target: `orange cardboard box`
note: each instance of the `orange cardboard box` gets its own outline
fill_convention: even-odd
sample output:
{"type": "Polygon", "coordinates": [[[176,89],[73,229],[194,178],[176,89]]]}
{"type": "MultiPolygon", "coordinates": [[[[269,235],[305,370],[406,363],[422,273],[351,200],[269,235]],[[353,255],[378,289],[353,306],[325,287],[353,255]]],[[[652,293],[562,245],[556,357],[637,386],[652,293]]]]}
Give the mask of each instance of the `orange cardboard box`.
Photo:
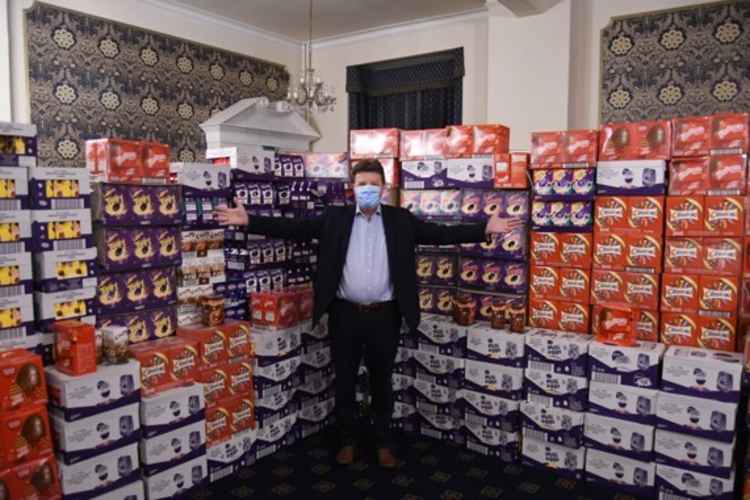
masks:
{"type": "Polygon", "coordinates": [[[510,129],[504,125],[498,124],[483,124],[479,125],[472,125],[473,133],[473,154],[485,154],[508,153],[509,145],[510,129]]]}
{"type": "Polygon", "coordinates": [[[625,283],[619,271],[598,270],[594,269],[591,274],[591,303],[604,305],[607,304],[627,304],[625,297],[625,283]]]}
{"type": "MultiPolygon", "coordinates": [[[[638,319],[635,327],[638,340],[654,342],[658,342],[659,330],[659,312],[650,310],[635,309],[638,319]]],[[[592,334],[597,336],[599,328],[598,329],[599,313],[602,306],[594,306],[592,312],[592,334]]]]}
{"type": "Polygon", "coordinates": [[[228,375],[228,387],[230,395],[236,395],[246,397],[253,397],[254,393],[253,376],[253,364],[251,358],[236,361],[229,363],[225,366],[225,370],[228,375]]]}
{"type": "Polygon", "coordinates": [[[250,305],[252,322],[256,324],[262,325],[282,327],[290,326],[297,322],[299,318],[299,296],[297,292],[291,291],[270,291],[264,292],[252,293],[250,297],[250,305]]]}
{"type": "Polygon", "coordinates": [[[530,260],[533,264],[557,266],[561,265],[560,250],[560,241],[559,237],[561,233],[542,232],[530,231],[530,260]]]}
{"type": "Polygon", "coordinates": [[[742,236],[745,224],[744,201],[742,197],[736,196],[706,196],[704,204],[704,231],[707,236],[742,236]]]}
{"type": "Polygon", "coordinates": [[[668,345],[672,345],[691,346],[695,347],[699,346],[699,338],[700,334],[699,319],[698,315],[694,312],[687,313],[665,312],[661,312],[660,341],[668,345]]]}
{"type": "Polygon", "coordinates": [[[596,199],[595,216],[595,222],[597,229],[617,231],[623,229],[632,229],[651,232],[655,234],[662,234],[664,222],[664,197],[658,196],[603,196],[596,199]]]}
{"type": "Polygon", "coordinates": [[[703,264],[702,272],[708,274],[716,274],[736,276],[742,272],[743,254],[742,240],[738,238],[704,238],[702,246],[703,250],[702,258],[703,264]]]}
{"type": "Polygon", "coordinates": [[[668,196],[666,199],[666,211],[665,215],[666,223],[666,236],[698,236],[703,234],[704,228],[705,197],[701,196],[668,196]]]}
{"type": "Polygon", "coordinates": [[[528,322],[531,327],[555,329],[559,323],[560,312],[555,301],[550,300],[530,299],[529,302],[529,313],[528,322]]]}
{"type": "Polygon", "coordinates": [[[619,271],[593,270],[592,274],[591,299],[592,304],[607,305],[627,305],[638,309],[657,310],[659,301],[659,276],[646,273],[619,271]]]}
{"type": "Polygon", "coordinates": [[[0,439],[3,444],[0,450],[0,469],[14,466],[20,463],[37,459],[53,451],[52,439],[46,405],[37,403],[11,411],[0,413],[0,439]]]}
{"type": "Polygon", "coordinates": [[[196,377],[196,381],[203,384],[205,398],[207,406],[215,404],[220,400],[230,395],[229,386],[229,374],[225,366],[207,367],[199,371],[196,377]]]}
{"type": "Polygon", "coordinates": [[[143,144],[143,169],[142,174],[145,179],[159,179],[165,181],[169,178],[170,172],[170,146],[162,143],[145,141],[143,144]]]}
{"type": "Polygon", "coordinates": [[[499,154],[495,155],[495,178],[494,187],[502,189],[512,188],[523,189],[528,189],[528,177],[529,153],[509,153],[507,154],[499,154]]]}
{"type": "Polygon", "coordinates": [[[708,275],[704,275],[700,277],[700,308],[709,311],[718,311],[730,313],[736,313],[739,301],[739,281],[737,277],[727,277],[708,275]]]}
{"type": "Polygon", "coordinates": [[[560,284],[560,277],[558,273],[558,269],[550,266],[539,266],[531,264],[529,275],[529,292],[532,297],[545,298],[553,298],[557,296],[560,284]]]}
{"type": "Polygon", "coordinates": [[[232,419],[230,409],[220,404],[206,406],[206,435],[208,447],[222,442],[228,439],[232,436],[232,429],[231,425],[232,419]]]}
{"type": "Polygon", "coordinates": [[[704,254],[703,243],[703,239],[699,237],[693,238],[669,238],[665,240],[664,253],[664,271],[670,273],[695,273],[700,272],[703,268],[703,258],[704,254]]]}
{"type": "Polygon", "coordinates": [[[730,316],[723,318],[704,316],[699,316],[699,346],[710,349],[733,352],[737,347],[737,319],[735,313],[730,316]]]}
{"type": "Polygon", "coordinates": [[[559,271],[559,277],[558,296],[561,300],[575,302],[587,305],[590,301],[589,293],[591,281],[590,271],[588,270],[573,268],[561,268],[559,271]]]}
{"type": "Polygon", "coordinates": [[[565,267],[574,267],[584,269],[590,269],[592,264],[592,233],[558,233],[560,244],[560,249],[559,253],[561,265],[565,267]]]}
{"type": "Polygon", "coordinates": [[[38,403],[45,404],[48,399],[47,388],[45,378],[45,373],[41,357],[25,349],[14,349],[0,353],[0,412],[12,410],[19,407],[38,403]]]}
{"type": "Polygon", "coordinates": [[[590,315],[590,306],[587,304],[582,304],[573,302],[559,301],[555,301],[559,312],[557,328],[564,331],[587,334],[589,331],[591,318],[590,315]]]}
{"type": "Polygon", "coordinates": [[[671,312],[689,312],[699,310],[700,284],[700,276],[694,275],[675,274],[665,273],[662,277],[661,304],[661,310],[671,312]]]}
{"type": "Polygon", "coordinates": [[[188,339],[175,337],[166,338],[134,344],[129,347],[131,354],[140,364],[142,391],[144,395],[150,395],[194,381],[200,369],[200,357],[197,343],[188,339]]]}
{"type": "Polygon", "coordinates": [[[667,120],[647,121],[627,123],[612,123],[603,125],[600,132],[599,143],[599,160],[628,160],[651,159],[670,159],[672,146],[671,122],[667,120]]]}
{"type": "Polygon", "coordinates": [[[225,399],[220,402],[220,407],[224,408],[228,412],[230,419],[230,432],[233,434],[248,429],[254,429],[256,425],[254,402],[252,397],[233,396],[225,399]]]}
{"type": "Polygon", "coordinates": [[[221,328],[211,327],[206,327],[201,324],[177,328],[177,337],[189,339],[197,343],[198,347],[200,362],[202,366],[207,367],[217,366],[226,362],[228,358],[227,346],[228,340],[225,333],[221,328]]]}
{"type": "Polygon", "coordinates": [[[597,196],[595,203],[594,221],[596,229],[606,229],[610,230],[625,229],[629,228],[628,221],[628,206],[627,197],[611,196],[597,196]]]}
{"type": "Polygon", "coordinates": [[[0,470],[0,484],[4,485],[4,499],[11,500],[58,500],[62,498],[62,494],[60,486],[58,464],[53,453],[51,452],[35,460],[26,461],[14,467],[0,470]]]}
{"type": "Polygon", "coordinates": [[[662,253],[661,237],[643,232],[623,229],[615,232],[597,230],[594,236],[594,267],[602,269],[628,270],[632,269],[658,273],[661,269],[662,253]]]}
{"type": "Polygon", "coordinates": [[[96,372],[97,362],[96,335],[94,325],[88,324],[75,320],[66,320],[53,323],[52,328],[55,333],[55,366],[60,372],[75,376],[96,372]]]}

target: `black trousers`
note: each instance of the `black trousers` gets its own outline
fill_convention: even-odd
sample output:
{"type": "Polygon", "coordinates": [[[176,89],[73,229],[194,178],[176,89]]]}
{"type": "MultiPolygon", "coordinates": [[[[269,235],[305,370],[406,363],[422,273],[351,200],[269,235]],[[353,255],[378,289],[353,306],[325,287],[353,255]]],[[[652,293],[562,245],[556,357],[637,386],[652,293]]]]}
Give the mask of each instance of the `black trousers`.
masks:
{"type": "Polygon", "coordinates": [[[395,301],[373,311],[361,311],[348,302],[336,298],[329,309],[329,329],[332,342],[332,354],[336,373],[335,380],[335,394],[337,425],[342,445],[352,445],[356,443],[355,423],[356,411],[355,388],[358,371],[363,355],[368,372],[372,401],[371,409],[374,417],[376,447],[393,447],[389,428],[393,410],[392,373],[396,355],[401,322],[400,312],[395,301]]]}

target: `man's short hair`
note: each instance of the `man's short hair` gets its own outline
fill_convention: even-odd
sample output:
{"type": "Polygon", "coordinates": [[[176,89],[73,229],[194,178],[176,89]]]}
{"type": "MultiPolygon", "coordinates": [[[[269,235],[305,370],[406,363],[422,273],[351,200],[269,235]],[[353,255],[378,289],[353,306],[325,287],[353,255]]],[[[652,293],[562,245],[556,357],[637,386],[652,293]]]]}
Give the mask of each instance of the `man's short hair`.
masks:
{"type": "Polygon", "coordinates": [[[351,178],[353,183],[357,174],[363,172],[378,173],[385,185],[385,174],[384,169],[381,163],[378,159],[366,159],[358,161],[351,171],[351,178]]]}

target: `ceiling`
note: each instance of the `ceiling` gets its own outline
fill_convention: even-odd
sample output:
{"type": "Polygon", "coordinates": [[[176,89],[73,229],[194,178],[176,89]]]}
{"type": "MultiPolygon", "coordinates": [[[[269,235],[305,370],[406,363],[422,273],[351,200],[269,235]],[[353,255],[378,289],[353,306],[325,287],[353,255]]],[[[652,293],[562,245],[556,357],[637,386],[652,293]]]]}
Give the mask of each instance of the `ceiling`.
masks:
{"type": "MultiPolygon", "coordinates": [[[[486,0],[313,0],[313,40],[357,32],[420,19],[447,16],[484,8],[486,0]]],[[[309,0],[162,0],[170,3],[183,6],[226,18],[297,41],[305,41],[308,37],[309,0]]]]}

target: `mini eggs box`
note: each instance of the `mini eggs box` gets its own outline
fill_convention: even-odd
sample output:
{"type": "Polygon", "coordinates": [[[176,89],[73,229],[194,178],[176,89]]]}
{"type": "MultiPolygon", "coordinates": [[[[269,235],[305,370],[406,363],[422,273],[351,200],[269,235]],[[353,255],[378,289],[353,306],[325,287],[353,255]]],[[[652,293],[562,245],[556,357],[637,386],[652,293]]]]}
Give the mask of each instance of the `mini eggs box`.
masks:
{"type": "Polygon", "coordinates": [[[602,195],[664,195],[666,188],[666,160],[619,160],[617,161],[601,161],[597,163],[596,176],[597,194],[602,195]]]}
{"type": "Polygon", "coordinates": [[[61,373],[54,367],[45,368],[47,382],[50,392],[50,405],[57,415],[61,415],[67,422],[72,422],[140,401],[141,385],[139,373],[140,364],[133,359],[124,364],[98,366],[96,372],[80,376],[72,376],[61,373]]]}
{"type": "Polygon", "coordinates": [[[107,315],[99,315],[97,318],[97,325],[101,327],[114,325],[115,326],[124,326],[127,330],[130,343],[135,343],[168,337],[174,335],[177,327],[177,320],[176,311],[174,306],[168,306],[138,311],[107,315]]]}
{"type": "Polygon", "coordinates": [[[272,150],[267,150],[259,146],[235,146],[237,147],[214,148],[207,148],[205,157],[215,165],[225,165],[230,167],[235,171],[247,179],[270,179],[273,174],[273,166],[275,154],[272,150]]]}
{"type": "Polygon", "coordinates": [[[48,293],[36,291],[34,295],[37,315],[36,316],[36,322],[44,329],[50,327],[53,322],[66,319],[72,319],[95,315],[96,313],[96,295],[97,291],[96,287],[90,287],[76,290],[65,290],[57,292],[48,293]]]}
{"type": "Polygon", "coordinates": [[[5,210],[17,210],[29,208],[29,194],[28,171],[26,168],[7,167],[0,167],[0,206],[5,210]]]}
{"type": "Polygon", "coordinates": [[[533,201],[531,208],[531,219],[533,230],[558,231],[577,231],[590,232],[593,222],[593,205],[591,201],[576,201],[572,202],[566,201],[533,201]]]}
{"type": "Polygon", "coordinates": [[[81,249],[93,246],[91,210],[85,209],[73,209],[71,210],[35,210],[31,212],[32,226],[32,248],[36,251],[71,249],[81,249]]]}
{"type": "Polygon", "coordinates": [[[508,367],[496,364],[473,360],[467,360],[465,363],[465,374],[464,389],[475,391],[515,401],[520,401],[523,397],[524,369],[520,368],[508,367]]]}
{"type": "Polygon", "coordinates": [[[123,447],[82,461],[72,465],[60,464],[62,489],[65,498],[77,499],[94,498],[99,495],[109,499],[111,492],[129,484],[140,477],[138,443],[133,443],[123,447]]]}
{"type": "Polygon", "coordinates": [[[67,250],[54,250],[35,253],[33,257],[34,276],[38,289],[45,292],[55,292],[68,289],[96,286],[97,278],[97,250],[94,246],[90,248],[67,250]]]}
{"type": "Polygon", "coordinates": [[[532,188],[536,199],[589,199],[593,198],[595,191],[595,169],[550,169],[548,170],[534,170],[532,174],[532,188]]]}
{"type": "Polygon", "coordinates": [[[13,254],[0,254],[0,288],[6,296],[21,295],[31,292],[30,285],[33,280],[33,272],[31,264],[31,254],[26,252],[13,254]]]}
{"type": "Polygon", "coordinates": [[[34,167],[37,163],[37,142],[36,138],[37,132],[37,127],[33,124],[26,124],[7,122],[0,122],[0,165],[14,167],[34,167]]]}
{"type": "Polygon", "coordinates": [[[587,336],[541,329],[532,329],[525,335],[526,353],[529,367],[580,377],[588,377],[588,351],[590,340],[587,336]]]}
{"type": "Polygon", "coordinates": [[[180,243],[180,232],[178,227],[145,227],[136,229],[126,228],[110,228],[98,228],[95,234],[98,251],[99,262],[103,271],[112,271],[133,270],[146,267],[151,267],[181,265],[180,243]]]}
{"type": "Polygon", "coordinates": [[[29,170],[29,192],[31,200],[31,208],[37,209],[67,210],[89,208],[91,199],[92,188],[88,172],[84,169],[78,168],[48,167],[38,167],[29,170]]]}
{"type": "Polygon", "coordinates": [[[569,409],[575,411],[585,411],[588,403],[588,378],[554,373],[546,369],[542,370],[531,368],[527,368],[524,373],[524,385],[527,395],[527,400],[543,406],[569,409]]]}
{"type": "Polygon", "coordinates": [[[180,224],[182,220],[182,200],[180,186],[171,185],[159,186],[115,184],[109,184],[97,183],[95,187],[92,200],[94,220],[106,225],[165,225],[180,224]]]}
{"type": "Polygon", "coordinates": [[[169,305],[176,303],[177,272],[173,266],[169,268],[158,268],[141,271],[134,271],[104,274],[99,277],[97,288],[97,306],[100,314],[134,311],[150,307],[157,307],[169,305]]]}
{"type": "Polygon", "coordinates": [[[662,372],[662,384],[661,389],[666,392],[717,400],[736,404],[739,400],[744,357],[742,353],[731,353],[691,347],[670,346],[665,354],[662,372]]]}

